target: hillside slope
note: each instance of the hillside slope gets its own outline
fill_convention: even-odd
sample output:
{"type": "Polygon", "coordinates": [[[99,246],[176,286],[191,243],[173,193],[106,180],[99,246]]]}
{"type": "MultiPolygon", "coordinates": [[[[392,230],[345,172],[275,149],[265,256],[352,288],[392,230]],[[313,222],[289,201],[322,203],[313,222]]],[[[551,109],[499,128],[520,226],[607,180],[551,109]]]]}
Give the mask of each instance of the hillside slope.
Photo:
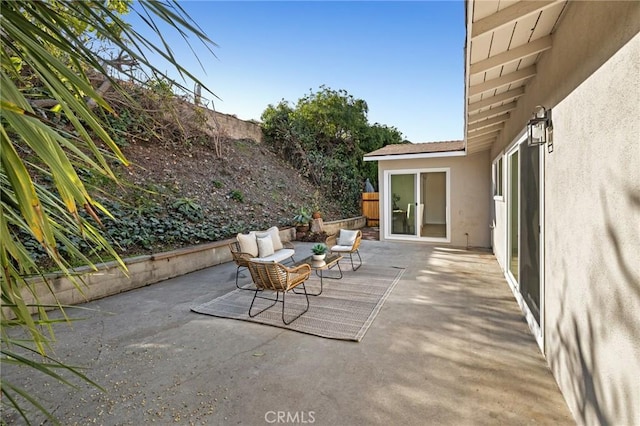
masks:
{"type": "MultiPolygon", "coordinates": [[[[117,167],[126,190],[117,190],[115,194],[128,203],[126,210],[143,210],[156,203],[164,205],[164,209],[155,209],[158,216],[171,215],[177,204],[185,204],[194,208],[201,207],[201,215],[192,215],[192,225],[214,230],[215,237],[198,237],[190,239],[190,244],[225,238],[253,229],[264,229],[273,225],[284,226],[293,224],[292,218],[302,206],[311,210],[319,196],[319,204],[325,220],[341,219],[340,207],[316,192],[315,188],[292,167],[262,144],[251,140],[226,140],[223,145],[221,158],[216,157],[214,150],[204,145],[192,145],[179,150],[157,144],[137,142],[123,148],[124,154],[132,164],[129,168],[117,167]]],[[[175,248],[176,242],[170,242],[162,249],[175,248]]],[[[136,252],[149,251],[133,247],[127,251],[136,252]]],[[[155,243],[152,250],[157,251],[160,247],[155,243]]],[[[188,245],[184,242],[177,245],[188,245]]]]}

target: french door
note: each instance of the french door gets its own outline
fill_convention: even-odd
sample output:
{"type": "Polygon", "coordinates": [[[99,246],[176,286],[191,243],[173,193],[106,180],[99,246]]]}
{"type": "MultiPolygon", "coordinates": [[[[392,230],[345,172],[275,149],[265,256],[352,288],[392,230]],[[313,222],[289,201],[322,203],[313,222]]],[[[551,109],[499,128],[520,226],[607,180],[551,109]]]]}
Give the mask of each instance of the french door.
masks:
{"type": "Polygon", "coordinates": [[[451,227],[450,223],[449,168],[432,169],[385,171],[385,196],[383,201],[386,212],[385,216],[385,237],[392,239],[418,239],[428,241],[450,242],[451,227]]]}

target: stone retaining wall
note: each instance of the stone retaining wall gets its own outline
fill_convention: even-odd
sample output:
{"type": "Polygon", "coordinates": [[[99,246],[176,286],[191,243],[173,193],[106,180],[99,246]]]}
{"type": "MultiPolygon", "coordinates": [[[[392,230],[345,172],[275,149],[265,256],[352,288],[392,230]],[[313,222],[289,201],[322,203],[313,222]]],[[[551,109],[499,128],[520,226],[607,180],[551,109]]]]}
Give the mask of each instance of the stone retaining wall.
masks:
{"type": "MultiPolygon", "coordinates": [[[[192,103],[185,100],[176,99],[176,106],[179,113],[183,120],[196,120],[197,123],[203,118],[199,115],[203,113],[206,122],[201,129],[211,137],[220,136],[224,139],[226,138],[235,139],[249,139],[258,143],[262,143],[262,131],[260,123],[252,120],[250,121],[239,119],[237,116],[223,113],[201,106],[197,106],[192,103]]],[[[168,119],[174,118],[168,114],[168,119]]]]}
{"type": "Polygon", "coordinates": [[[206,109],[205,110],[208,115],[209,125],[215,128],[220,128],[221,133],[233,139],[250,139],[258,142],[262,142],[262,130],[258,122],[242,120],[233,115],[226,114],[206,109]]]}

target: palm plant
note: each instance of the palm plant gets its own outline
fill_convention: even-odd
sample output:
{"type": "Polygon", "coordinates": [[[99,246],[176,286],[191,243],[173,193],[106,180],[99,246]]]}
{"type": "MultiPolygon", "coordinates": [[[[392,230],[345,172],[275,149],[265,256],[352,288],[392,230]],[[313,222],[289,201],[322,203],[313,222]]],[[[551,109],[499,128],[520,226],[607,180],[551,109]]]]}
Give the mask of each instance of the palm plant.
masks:
{"type": "MultiPolygon", "coordinates": [[[[158,47],[129,26],[121,17],[130,11],[132,0],[76,1],[1,1],[0,60],[1,75],[0,124],[0,226],[1,300],[2,304],[0,360],[4,367],[16,364],[29,366],[62,382],[69,384],[58,372],[61,367],[98,386],[77,369],[49,358],[48,352],[53,336],[53,320],[48,318],[45,306],[39,303],[37,295],[32,289],[34,304],[28,304],[22,296],[32,288],[27,284],[29,278],[43,274],[33,257],[33,247],[26,241],[34,241],[59,270],[72,278],[71,259],[96,268],[91,258],[74,246],[72,237],[80,236],[93,247],[94,254],[107,253],[126,269],[124,264],[108,241],[100,234],[100,216],[110,214],[90,193],[78,172],[81,168],[116,180],[109,162],[116,161],[126,165],[127,161],[108,133],[98,111],[112,114],[112,109],[102,96],[107,88],[121,90],[118,80],[110,77],[109,68],[115,61],[99,56],[95,47],[116,49],[119,59],[125,58],[157,75],[164,76],[149,60],[145,52],[151,51],[168,61],[185,77],[195,81],[206,89],[190,72],[178,64],[153,18],[162,21],[176,30],[186,39],[193,35],[210,50],[214,45],[176,2],[137,2],[136,11],[161,40],[158,47]],[[104,84],[97,90],[89,78],[97,75],[103,78],[104,84]],[[25,333],[16,333],[16,327],[25,333]]],[[[51,420],[55,420],[39,402],[16,384],[1,377],[2,405],[10,405],[28,422],[25,401],[39,409],[51,420]]],[[[120,66],[117,71],[124,76],[128,71],[120,66]]]]}

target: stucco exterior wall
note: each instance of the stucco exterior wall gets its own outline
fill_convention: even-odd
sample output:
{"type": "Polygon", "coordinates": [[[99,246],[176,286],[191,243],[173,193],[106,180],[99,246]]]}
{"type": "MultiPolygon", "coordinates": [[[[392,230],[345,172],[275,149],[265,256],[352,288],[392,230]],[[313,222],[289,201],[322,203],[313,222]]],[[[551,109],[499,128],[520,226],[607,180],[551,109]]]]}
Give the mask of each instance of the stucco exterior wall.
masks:
{"type": "MultiPolygon", "coordinates": [[[[640,38],[640,2],[571,2],[553,38],[553,47],[538,61],[538,72],[527,88],[505,130],[503,139],[492,148],[492,159],[522,132],[536,104],[553,109],[553,152],[544,154],[545,171],[544,224],[544,332],[545,356],[578,424],[640,424],[640,260],[640,38]]],[[[506,228],[501,206],[496,202],[496,229],[502,239],[506,228]]]]}
{"type": "Polygon", "coordinates": [[[382,182],[385,170],[419,169],[436,168],[450,168],[450,184],[451,240],[450,245],[464,248],[467,244],[467,237],[464,233],[468,233],[468,246],[473,247],[491,247],[490,221],[491,167],[489,156],[490,152],[486,151],[469,156],[461,157],[448,157],[402,160],[387,160],[378,162],[379,177],[378,188],[380,188],[380,239],[385,240],[385,222],[384,217],[386,213],[383,201],[385,197],[385,186],[382,182]]]}
{"type": "Polygon", "coordinates": [[[638,124],[640,115],[640,36],[636,36],[555,108],[554,113],[560,118],[557,123],[555,152],[547,158],[547,182],[557,190],[547,191],[547,246],[550,253],[565,253],[571,256],[548,256],[546,260],[548,287],[546,294],[547,306],[547,320],[554,325],[547,330],[548,358],[577,418],[589,424],[640,424],[640,128],[638,124]]]}

